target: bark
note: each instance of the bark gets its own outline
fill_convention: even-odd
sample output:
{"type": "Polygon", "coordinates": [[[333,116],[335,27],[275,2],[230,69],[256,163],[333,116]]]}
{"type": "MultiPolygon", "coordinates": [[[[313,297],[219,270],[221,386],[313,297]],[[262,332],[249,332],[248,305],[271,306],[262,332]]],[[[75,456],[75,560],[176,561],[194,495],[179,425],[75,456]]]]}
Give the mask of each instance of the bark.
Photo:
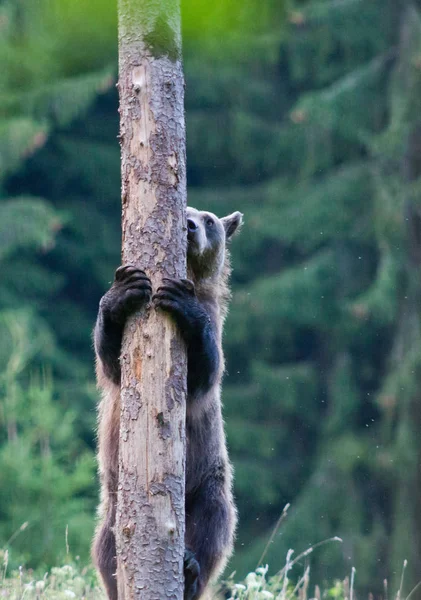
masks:
{"type": "MultiPolygon", "coordinates": [[[[138,598],[145,600],[183,599],[185,436],[186,360],[184,345],[169,318],[150,306],[146,312],[129,320],[124,335],[121,360],[122,367],[119,483],[116,530],[118,567],[117,572],[119,600],[138,598]]],[[[123,215],[122,264],[133,264],[147,272],[155,292],[163,277],[186,277],[186,184],[185,161],[184,84],[181,60],[180,20],[177,0],[119,0],[120,135],[122,166],[122,201],[123,215]]]]}

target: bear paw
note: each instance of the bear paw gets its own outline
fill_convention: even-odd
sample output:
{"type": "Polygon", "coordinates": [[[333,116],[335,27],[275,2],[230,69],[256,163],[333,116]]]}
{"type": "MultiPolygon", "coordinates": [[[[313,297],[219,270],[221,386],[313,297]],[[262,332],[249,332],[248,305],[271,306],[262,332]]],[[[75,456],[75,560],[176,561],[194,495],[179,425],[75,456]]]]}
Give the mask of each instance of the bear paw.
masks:
{"type": "Polygon", "coordinates": [[[181,329],[183,334],[188,336],[190,332],[199,326],[201,321],[203,321],[204,313],[199,304],[196,297],[194,285],[190,280],[184,279],[178,280],[165,278],[153,298],[154,303],[156,308],[159,308],[169,313],[175,320],[181,329]]]}
{"type": "Polygon", "coordinates": [[[124,323],[127,318],[136,311],[140,309],[150,301],[152,293],[152,287],[151,282],[144,271],[130,265],[118,267],[115,274],[115,280],[111,288],[101,299],[100,306],[104,316],[117,323],[124,323]]]}

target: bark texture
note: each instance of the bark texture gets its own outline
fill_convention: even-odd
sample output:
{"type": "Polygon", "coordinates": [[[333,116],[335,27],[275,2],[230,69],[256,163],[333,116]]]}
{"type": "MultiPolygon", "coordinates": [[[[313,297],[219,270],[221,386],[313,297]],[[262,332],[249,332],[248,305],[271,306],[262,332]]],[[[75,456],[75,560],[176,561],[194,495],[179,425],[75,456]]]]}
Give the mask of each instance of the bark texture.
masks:
{"type": "MultiPolygon", "coordinates": [[[[121,357],[122,374],[118,504],[116,530],[118,569],[117,574],[119,600],[137,598],[144,600],[183,599],[185,437],[186,359],[184,346],[169,318],[149,307],[144,314],[131,319],[126,326],[121,357]]],[[[180,20],[178,0],[119,0],[120,139],[122,155],[122,203],[123,215],[122,264],[132,264],[144,270],[151,279],[155,292],[164,277],[186,277],[186,180],[185,157],[184,84],[181,60],[180,20]]]]}

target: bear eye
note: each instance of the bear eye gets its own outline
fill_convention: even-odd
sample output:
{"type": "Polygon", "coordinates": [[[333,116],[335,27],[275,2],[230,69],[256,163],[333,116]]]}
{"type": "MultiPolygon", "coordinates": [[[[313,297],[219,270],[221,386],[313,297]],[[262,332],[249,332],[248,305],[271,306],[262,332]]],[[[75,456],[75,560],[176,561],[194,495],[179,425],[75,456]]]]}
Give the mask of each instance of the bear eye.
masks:
{"type": "Polygon", "coordinates": [[[207,226],[212,227],[214,224],[214,220],[212,218],[208,218],[206,222],[207,226]]]}

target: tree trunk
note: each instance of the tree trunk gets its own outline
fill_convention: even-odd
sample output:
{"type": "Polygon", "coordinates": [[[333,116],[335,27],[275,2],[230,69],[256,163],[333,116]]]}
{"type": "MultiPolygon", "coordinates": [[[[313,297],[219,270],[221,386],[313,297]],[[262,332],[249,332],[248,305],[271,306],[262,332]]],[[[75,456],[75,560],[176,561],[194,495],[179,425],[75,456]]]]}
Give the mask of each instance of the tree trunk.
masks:
{"type": "MultiPolygon", "coordinates": [[[[121,363],[122,368],[119,479],[116,532],[118,567],[117,574],[119,599],[165,600],[183,599],[185,437],[186,359],[184,345],[169,318],[149,307],[145,313],[130,320],[127,324],[123,341],[121,363]]],[[[155,292],[163,277],[186,277],[186,202],[184,84],[181,60],[180,20],[178,0],[119,0],[120,138],[122,158],[122,190],[123,222],[122,263],[135,265],[147,272],[155,292]]]]}

